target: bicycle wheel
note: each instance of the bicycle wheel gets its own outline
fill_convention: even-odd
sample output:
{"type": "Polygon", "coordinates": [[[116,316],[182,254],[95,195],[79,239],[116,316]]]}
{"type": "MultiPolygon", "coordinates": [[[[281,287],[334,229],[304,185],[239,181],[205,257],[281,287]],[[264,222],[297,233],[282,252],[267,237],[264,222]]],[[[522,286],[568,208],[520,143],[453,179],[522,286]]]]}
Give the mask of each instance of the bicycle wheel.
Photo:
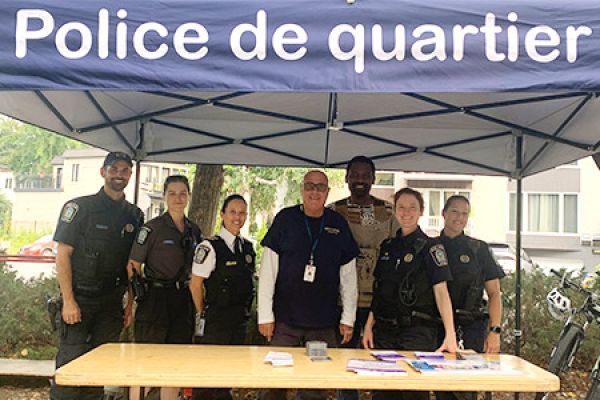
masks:
{"type": "Polygon", "coordinates": [[[557,374],[559,374],[566,371],[576,352],[583,337],[583,330],[581,326],[577,324],[571,324],[566,327],[557,344],[554,348],[552,352],[548,366],[548,371],[557,374]]]}
{"type": "Polygon", "coordinates": [[[589,390],[585,398],[585,400],[600,400],[600,388],[598,387],[599,383],[598,380],[593,380],[589,390]]]}

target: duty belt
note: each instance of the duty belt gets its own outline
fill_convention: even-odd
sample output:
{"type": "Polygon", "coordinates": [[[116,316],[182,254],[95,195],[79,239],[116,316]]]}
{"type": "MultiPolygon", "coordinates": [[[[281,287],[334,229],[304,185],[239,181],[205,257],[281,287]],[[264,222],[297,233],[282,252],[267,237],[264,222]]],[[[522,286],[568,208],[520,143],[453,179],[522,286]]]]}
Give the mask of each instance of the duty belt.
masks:
{"type": "Polygon", "coordinates": [[[146,279],[146,281],[149,287],[165,289],[175,289],[179,290],[187,288],[189,285],[189,280],[170,282],[163,282],[154,280],[146,279]]]}
{"type": "Polygon", "coordinates": [[[413,326],[436,326],[441,323],[440,319],[418,311],[413,311],[410,316],[399,316],[395,318],[388,318],[376,317],[375,319],[376,323],[388,328],[393,329],[403,328],[413,326]]]}

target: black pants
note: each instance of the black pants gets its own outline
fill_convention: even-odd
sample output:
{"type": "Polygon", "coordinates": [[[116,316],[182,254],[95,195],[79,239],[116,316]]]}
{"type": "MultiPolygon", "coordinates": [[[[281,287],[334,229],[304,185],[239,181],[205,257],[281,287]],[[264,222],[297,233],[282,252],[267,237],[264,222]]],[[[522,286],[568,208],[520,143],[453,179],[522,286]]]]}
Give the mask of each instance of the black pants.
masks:
{"type": "MultiPolygon", "coordinates": [[[[73,325],[63,324],[59,330],[59,346],[56,361],[56,369],[102,344],[110,342],[118,342],[123,323],[122,297],[118,297],[109,302],[90,303],[78,298],[77,299],[81,312],[81,322],[73,325]]],[[[53,383],[50,392],[50,400],[101,400],[103,396],[103,387],[84,387],[64,386],[53,383]]]]}
{"type": "MultiPolygon", "coordinates": [[[[464,348],[474,350],[479,353],[483,352],[486,335],[486,328],[488,324],[488,319],[482,319],[466,324],[459,321],[456,322],[457,340],[463,340],[463,344],[464,348]]],[[[436,392],[436,400],[469,400],[477,398],[477,392],[436,392]]],[[[442,339],[444,337],[440,335],[442,339]]]]}
{"type": "MultiPolygon", "coordinates": [[[[317,340],[326,342],[328,347],[337,348],[336,328],[315,329],[294,327],[283,323],[276,323],[274,334],[271,345],[276,346],[293,347],[304,346],[307,341],[317,340]]],[[[285,400],[288,392],[284,389],[269,389],[260,391],[258,396],[259,400],[285,400]]],[[[298,390],[296,394],[296,399],[307,400],[318,400],[327,398],[327,392],[322,390],[298,390]]]]}
{"type": "MultiPolygon", "coordinates": [[[[200,344],[233,345],[242,345],[246,343],[247,322],[246,309],[241,308],[228,308],[219,310],[209,311],[206,316],[204,335],[195,339],[195,343],[200,344]]],[[[232,400],[231,389],[227,388],[212,388],[208,389],[193,389],[193,400],[232,400]]]]}
{"type": "MultiPolygon", "coordinates": [[[[376,322],[373,329],[375,346],[378,349],[408,350],[427,351],[435,351],[438,340],[437,328],[425,325],[400,328],[392,328],[380,326],[376,322]]],[[[429,400],[429,392],[415,391],[373,391],[372,396],[372,400],[429,400]]]]}
{"type": "Polygon", "coordinates": [[[135,317],[135,343],[150,343],[191,344],[193,335],[193,319],[191,294],[187,288],[178,289],[174,288],[150,288],[144,300],[138,304],[135,317]]]}

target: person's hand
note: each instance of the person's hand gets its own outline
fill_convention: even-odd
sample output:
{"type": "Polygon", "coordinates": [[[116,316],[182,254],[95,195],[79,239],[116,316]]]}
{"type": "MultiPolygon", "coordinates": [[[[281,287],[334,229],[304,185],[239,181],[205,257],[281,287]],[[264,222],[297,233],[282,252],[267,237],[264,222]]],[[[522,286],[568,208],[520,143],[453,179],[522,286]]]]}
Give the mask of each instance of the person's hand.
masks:
{"type": "Polygon", "coordinates": [[[451,353],[456,353],[457,349],[458,345],[457,347],[456,337],[454,333],[446,335],[442,344],[436,351],[441,352],[445,351],[451,353]]]}
{"type": "Polygon", "coordinates": [[[353,333],[353,327],[340,323],[339,327],[339,331],[342,338],[341,343],[341,344],[345,344],[349,342],[351,340],[353,333]]]}
{"type": "Polygon", "coordinates": [[[373,349],[374,345],[373,332],[371,327],[365,326],[365,327],[362,340],[362,344],[365,349],[373,349]]]}
{"type": "Polygon", "coordinates": [[[489,332],[484,345],[484,352],[489,353],[499,353],[500,349],[500,335],[499,333],[489,332]]]}
{"type": "Polygon", "coordinates": [[[141,276],[142,274],[141,268],[141,264],[137,265],[130,261],[127,265],[128,276],[130,277],[133,276],[133,272],[134,270],[138,273],[137,274],[141,276]]]}
{"type": "Polygon", "coordinates": [[[270,342],[273,336],[275,326],[275,322],[268,322],[270,323],[266,323],[260,324],[258,325],[259,333],[266,338],[268,342],[270,342]]]}
{"type": "Polygon", "coordinates": [[[133,301],[128,301],[127,304],[124,309],[123,320],[123,324],[124,328],[128,328],[131,324],[133,319],[133,301]]]}
{"type": "Polygon", "coordinates": [[[75,324],[81,322],[81,312],[77,303],[74,299],[68,301],[63,299],[62,316],[65,323],[70,325],[75,324]]]}

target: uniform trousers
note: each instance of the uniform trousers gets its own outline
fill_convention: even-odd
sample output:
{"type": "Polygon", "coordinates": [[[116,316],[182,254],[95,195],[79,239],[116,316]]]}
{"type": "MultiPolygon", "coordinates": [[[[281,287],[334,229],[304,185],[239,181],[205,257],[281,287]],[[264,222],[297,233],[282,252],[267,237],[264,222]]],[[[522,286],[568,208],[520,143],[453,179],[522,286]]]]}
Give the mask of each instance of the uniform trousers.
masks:
{"type": "MultiPolygon", "coordinates": [[[[334,348],[337,347],[336,327],[330,328],[323,328],[317,329],[296,327],[283,323],[276,323],[275,328],[274,335],[270,344],[273,346],[294,347],[305,346],[306,341],[322,341],[326,342],[328,347],[334,348]]],[[[296,400],[314,400],[327,399],[327,392],[322,390],[298,390],[296,393],[296,400]]],[[[258,396],[259,400],[285,400],[288,392],[284,389],[266,389],[260,391],[258,396]]]]}
{"type": "MultiPolygon", "coordinates": [[[[380,349],[431,351],[435,350],[438,339],[437,327],[426,325],[420,325],[405,327],[397,327],[379,326],[376,321],[373,330],[375,348],[380,349]]],[[[429,392],[415,391],[373,391],[372,396],[372,400],[429,400],[429,392]]]]}
{"type": "Polygon", "coordinates": [[[191,344],[193,333],[193,319],[191,294],[187,288],[166,288],[150,287],[144,299],[137,304],[134,329],[136,343],[150,343],[191,344]]]}
{"type": "MultiPolygon", "coordinates": [[[[123,325],[123,317],[122,296],[112,296],[111,300],[95,302],[91,299],[76,297],[81,313],[81,322],[70,325],[63,322],[59,328],[59,346],[56,358],[56,369],[100,345],[110,342],[118,342],[123,325]]],[[[81,387],[57,385],[54,381],[50,390],[50,400],[101,400],[104,396],[103,387],[81,387]]]]}
{"type": "MultiPolygon", "coordinates": [[[[195,344],[232,345],[243,345],[246,341],[248,318],[245,305],[244,307],[232,307],[212,309],[209,306],[205,316],[205,322],[204,335],[195,338],[195,344]]],[[[231,389],[227,388],[216,388],[206,389],[194,388],[192,400],[232,400],[231,389]]]]}

